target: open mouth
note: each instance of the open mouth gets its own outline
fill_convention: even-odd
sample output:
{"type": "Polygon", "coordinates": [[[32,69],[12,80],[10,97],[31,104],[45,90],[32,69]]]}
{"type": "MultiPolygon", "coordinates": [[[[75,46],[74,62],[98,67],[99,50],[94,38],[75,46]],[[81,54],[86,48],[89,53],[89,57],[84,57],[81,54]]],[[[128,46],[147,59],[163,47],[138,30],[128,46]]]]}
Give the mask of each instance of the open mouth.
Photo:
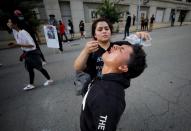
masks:
{"type": "Polygon", "coordinates": [[[107,52],[110,54],[112,53],[112,48],[109,48],[111,49],[107,52]]]}

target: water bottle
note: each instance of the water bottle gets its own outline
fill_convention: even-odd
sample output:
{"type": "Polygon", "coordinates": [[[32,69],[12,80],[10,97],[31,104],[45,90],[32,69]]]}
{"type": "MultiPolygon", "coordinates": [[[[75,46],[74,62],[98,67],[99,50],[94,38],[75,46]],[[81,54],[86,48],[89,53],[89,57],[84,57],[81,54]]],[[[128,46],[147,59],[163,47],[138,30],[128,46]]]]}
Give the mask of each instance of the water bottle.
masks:
{"type": "Polygon", "coordinates": [[[147,46],[151,46],[151,42],[152,38],[150,36],[148,40],[144,40],[144,39],[138,37],[137,35],[133,34],[127,37],[126,38],[125,40],[134,45],[135,44],[139,44],[146,47],[147,46]]]}

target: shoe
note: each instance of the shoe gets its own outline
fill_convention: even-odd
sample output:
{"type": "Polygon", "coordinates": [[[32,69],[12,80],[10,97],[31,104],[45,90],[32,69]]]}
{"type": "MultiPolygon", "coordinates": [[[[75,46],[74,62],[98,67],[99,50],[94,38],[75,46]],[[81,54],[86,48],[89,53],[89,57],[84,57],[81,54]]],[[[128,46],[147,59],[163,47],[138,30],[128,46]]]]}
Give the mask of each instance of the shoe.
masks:
{"type": "Polygon", "coordinates": [[[35,86],[31,84],[28,84],[27,86],[22,89],[25,90],[30,90],[34,88],[35,88],[35,86]]]}
{"type": "Polygon", "coordinates": [[[63,54],[63,51],[58,50],[59,55],[60,54],[63,54]]]}
{"type": "Polygon", "coordinates": [[[42,65],[46,65],[47,64],[44,60],[42,63],[42,65]]]}
{"type": "Polygon", "coordinates": [[[48,80],[42,85],[46,86],[51,85],[49,84],[53,83],[53,80],[48,80]]]}

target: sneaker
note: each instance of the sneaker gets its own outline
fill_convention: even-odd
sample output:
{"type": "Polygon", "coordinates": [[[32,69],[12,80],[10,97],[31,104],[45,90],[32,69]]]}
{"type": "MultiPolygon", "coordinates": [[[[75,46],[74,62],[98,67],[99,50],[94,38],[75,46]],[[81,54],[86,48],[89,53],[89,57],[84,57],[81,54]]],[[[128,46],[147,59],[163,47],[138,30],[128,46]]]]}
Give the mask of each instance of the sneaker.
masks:
{"type": "Polygon", "coordinates": [[[58,54],[63,54],[63,51],[59,51],[61,50],[57,51],[60,53],[58,54]]]}
{"type": "Polygon", "coordinates": [[[46,65],[47,64],[44,60],[42,63],[42,65],[46,65]]]}
{"type": "Polygon", "coordinates": [[[49,84],[53,83],[53,80],[48,80],[42,85],[46,86],[51,85],[49,84]]]}
{"type": "Polygon", "coordinates": [[[35,86],[31,84],[28,84],[27,86],[22,89],[25,90],[30,90],[34,88],[35,88],[35,86]]]}

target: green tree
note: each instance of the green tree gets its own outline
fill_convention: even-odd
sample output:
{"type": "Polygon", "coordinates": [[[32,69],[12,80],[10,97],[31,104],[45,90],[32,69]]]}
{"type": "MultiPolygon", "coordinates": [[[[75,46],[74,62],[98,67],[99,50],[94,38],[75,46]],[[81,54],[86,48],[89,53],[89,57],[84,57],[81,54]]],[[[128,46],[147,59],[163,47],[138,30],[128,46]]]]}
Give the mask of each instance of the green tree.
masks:
{"type": "Polygon", "coordinates": [[[99,7],[97,12],[101,17],[106,18],[112,23],[114,24],[115,22],[119,22],[120,15],[121,13],[118,7],[118,5],[120,1],[121,0],[116,0],[118,1],[114,0],[115,1],[108,0],[102,0],[103,4],[99,7]]]}

